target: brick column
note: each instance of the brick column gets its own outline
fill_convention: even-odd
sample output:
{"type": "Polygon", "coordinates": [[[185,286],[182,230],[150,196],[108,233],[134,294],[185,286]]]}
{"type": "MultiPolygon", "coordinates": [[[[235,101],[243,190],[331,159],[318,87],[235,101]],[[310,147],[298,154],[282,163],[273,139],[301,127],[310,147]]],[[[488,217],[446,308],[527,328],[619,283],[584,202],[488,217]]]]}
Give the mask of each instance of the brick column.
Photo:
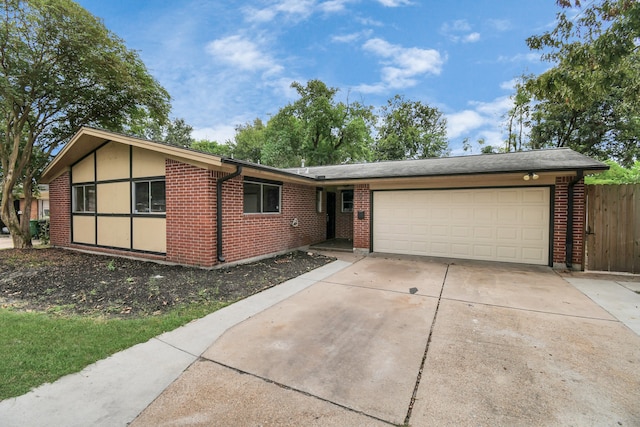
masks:
{"type": "Polygon", "coordinates": [[[354,198],[353,221],[353,244],[354,252],[367,253],[370,251],[371,241],[371,192],[368,184],[359,184],[354,186],[354,198]],[[364,219],[358,219],[358,212],[364,212],[364,219]]]}
{"type": "MultiPolygon", "coordinates": [[[[553,266],[560,267],[566,266],[566,253],[567,243],[566,239],[568,211],[568,189],[569,183],[576,177],[556,177],[554,201],[553,226],[554,230],[553,237],[553,266]]],[[[584,269],[584,258],[585,248],[584,244],[585,236],[586,212],[586,202],[584,181],[581,181],[574,186],[573,209],[573,240],[572,261],[574,269],[584,269]]]]}
{"type": "Polygon", "coordinates": [[[213,172],[174,160],[166,159],[166,231],[167,261],[197,266],[208,267],[216,265],[216,207],[215,180],[213,172]]]}
{"type": "Polygon", "coordinates": [[[58,246],[62,247],[69,246],[71,242],[71,178],[69,172],[65,172],[50,183],[49,191],[50,205],[50,242],[52,246],[58,246]]]}

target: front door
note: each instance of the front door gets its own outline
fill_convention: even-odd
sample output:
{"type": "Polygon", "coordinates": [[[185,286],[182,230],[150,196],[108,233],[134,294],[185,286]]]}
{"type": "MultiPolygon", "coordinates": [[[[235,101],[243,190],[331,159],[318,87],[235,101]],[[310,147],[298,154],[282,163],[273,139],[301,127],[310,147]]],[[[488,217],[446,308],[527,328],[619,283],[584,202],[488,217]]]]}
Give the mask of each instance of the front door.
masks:
{"type": "Polygon", "coordinates": [[[335,238],[336,216],[336,193],[331,192],[327,192],[327,219],[326,238],[327,240],[335,238]]]}

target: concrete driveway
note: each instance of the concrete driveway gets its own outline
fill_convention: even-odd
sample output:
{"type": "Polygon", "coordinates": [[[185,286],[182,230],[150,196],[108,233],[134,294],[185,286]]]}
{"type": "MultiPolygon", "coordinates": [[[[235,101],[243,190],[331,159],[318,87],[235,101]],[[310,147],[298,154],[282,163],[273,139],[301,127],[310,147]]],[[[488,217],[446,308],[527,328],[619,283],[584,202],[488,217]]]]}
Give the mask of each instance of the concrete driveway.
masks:
{"type": "Polygon", "coordinates": [[[260,313],[228,330],[130,425],[134,426],[235,425],[371,426],[408,424],[412,426],[449,425],[640,425],[640,337],[549,268],[466,262],[447,263],[407,257],[370,256],[260,313]]]}

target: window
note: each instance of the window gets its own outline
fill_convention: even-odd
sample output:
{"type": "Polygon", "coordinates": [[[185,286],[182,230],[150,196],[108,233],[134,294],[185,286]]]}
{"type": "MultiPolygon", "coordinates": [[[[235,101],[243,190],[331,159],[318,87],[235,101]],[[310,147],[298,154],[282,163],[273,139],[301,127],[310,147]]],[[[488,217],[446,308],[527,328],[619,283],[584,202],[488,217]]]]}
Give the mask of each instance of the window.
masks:
{"type": "Polygon", "coordinates": [[[243,208],[244,213],[280,213],[281,185],[245,181],[244,184],[244,210],[243,208]]]}
{"type": "Polygon", "coordinates": [[[317,212],[320,213],[323,211],[323,193],[322,189],[316,189],[316,202],[317,212]]]}
{"type": "Polygon", "coordinates": [[[166,213],[165,180],[158,180],[156,181],[142,181],[134,182],[134,198],[133,202],[134,208],[134,213],[166,213]]]}
{"type": "Polygon", "coordinates": [[[352,212],[353,210],[353,190],[346,190],[341,192],[342,198],[342,212],[352,212]]]}
{"type": "Polygon", "coordinates": [[[73,186],[73,198],[72,203],[74,212],[95,212],[96,208],[96,189],[94,184],[88,184],[84,185],[79,185],[73,186]]]}

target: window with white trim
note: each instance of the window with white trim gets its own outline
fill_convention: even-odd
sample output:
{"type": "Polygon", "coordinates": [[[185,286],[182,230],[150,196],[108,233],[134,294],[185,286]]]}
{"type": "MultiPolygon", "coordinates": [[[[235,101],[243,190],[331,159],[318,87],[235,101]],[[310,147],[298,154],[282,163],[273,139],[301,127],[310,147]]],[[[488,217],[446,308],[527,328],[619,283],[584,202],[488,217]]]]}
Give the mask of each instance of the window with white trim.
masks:
{"type": "Polygon", "coordinates": [[[92,213],[96,211],[96,189],[95,184],[84,184],[82,185],[74,185],[72,192],[72,200],[73,212],[84,213],[82,212],[92,213]]]}
{"type": "Polygon", "coordinates": [[[249,181],[244,181],[243,204],[243,213],[280,213],[281,199],[281,185],[249,181]]]}
{"type": "Polygon", "coordinates": [[[151,180],[147,181],[137,181],[133,183],[133,212],[138,214],[142,213],[159,214],[166,212],[165,181],[163,180],[151,180]]]}
{"type": "Polygon", "coordinates": [[[352,212],[353,210],[353,206],[354,194],[353,190],[346,190],[341,192],[341,211],[344,212],[352,212]]]}

